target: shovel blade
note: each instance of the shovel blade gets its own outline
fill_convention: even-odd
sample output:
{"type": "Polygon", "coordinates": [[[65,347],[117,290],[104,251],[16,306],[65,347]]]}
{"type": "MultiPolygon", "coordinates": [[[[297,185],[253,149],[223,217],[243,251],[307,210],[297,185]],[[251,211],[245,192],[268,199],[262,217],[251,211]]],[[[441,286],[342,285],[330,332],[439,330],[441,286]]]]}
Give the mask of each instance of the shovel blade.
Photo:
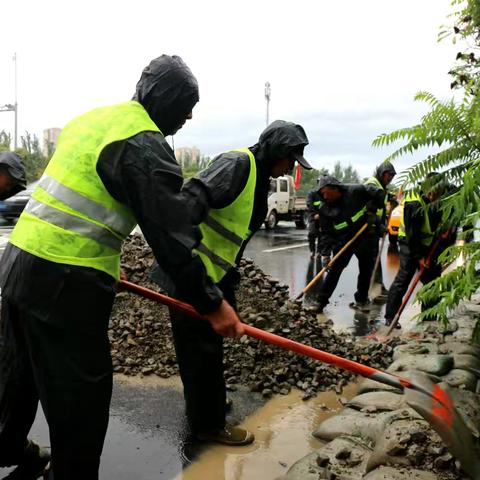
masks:
{"type": "Polygon", "coordinates": [[[460,463],[464,471],[470,475],[472,479],[480,479],[480,459],[479,452],[476,448],[474,436],[459,413],[455,408],[449,389],[434,383],[427,375],[421,372],[416,372],[411,375],[410,379],[413,385],[421,387],[422,391],[412,388],[405,388],[405,402],[426,419],[444,442],[450,452],[460,463]]]}

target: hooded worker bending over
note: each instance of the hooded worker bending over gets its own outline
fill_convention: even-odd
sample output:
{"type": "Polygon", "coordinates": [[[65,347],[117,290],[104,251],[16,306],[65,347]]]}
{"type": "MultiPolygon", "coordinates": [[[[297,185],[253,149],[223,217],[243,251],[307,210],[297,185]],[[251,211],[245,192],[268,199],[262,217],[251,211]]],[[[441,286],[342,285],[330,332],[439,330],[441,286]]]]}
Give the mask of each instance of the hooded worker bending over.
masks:
{"type": "Polygon", "coordinates": [[[239,318],[207,275],[202,261],[191,253],[199,237],[198,229],[188,224],[189,214],[180,195],[183,180],[181,170],[164,136],[175,134],[192,115],[192,110],[199,98],[197,80],[180,57],[163,55],[153,61],[145,68],[137,85],[134,100],[93,110],[74,119],[63,129],[54,155],[13,231],[1,264],[2,322],[0,361],[0,465],[18,465],[18,478],[37,478],[47,457],[27,438],[40,399],[49,427],[54,480],[97,480],[100,458],[109,417],[109,408],[112,391],[112,367],[108,334],[108,324],[120,271],[121,244],[138,222],[156,258],[177,285],[184,298],[204,314],[218,332],[234,336],[243,332],[239,318]]]}
{"type": "MultiPolygon", "coordinates": [[[[441,224],[442,216],[438,206],[432,203],[439,199],[444,192],[445,186],[440,185],[429,188],[427,193],[423,192],[409,192],[405,197],[402,217],[398,235],[400,266],[398,271],[389,291],[385,314],[385,325],[390,325],[401,305],[405,294],[415,273],[425,262],[435,241],[435,237],[439,235],[438,229],[441,224]]],[[[455,242],[456,235],[452,233],[441,240],[424,271],[420,279],[423,284],[427,284],[440,276],[442,272],[442,266],[438,261],[438,257],[443,250],[455,242]]],[[[434,305],[436,300],[429,304],[421,304],[422,311],[434,305]]],[[[433,172],[427,175],[427,179],[434,179],[437,174],[433,172]]],[[[400,328],[398,322],[395,327],[400,328]]]]}
{"type": "MultiPolygon", "coordinates": [[[[203,236],[198,251],[210,277],[222,291],[226,299],[235,306],[234,291],[240,280],[237,267],[248,242],[264,221],[268,208],[267,201],[271,176],[275,178],[292,172],[296,161],[307,170],[312,168],[303,157],[303,151],[308,142],[304,129],[295,123],[277,120],[263,131],[257,143],[251,147],[227,152],[216,157],[209,167],[187,182],[183,190],[185,202],[195,224],[199,224],[203,236]]],[[[184,388],[187,416],[192,432],[199,440],[210,441],[232,445],[246,445],[254,440],[253,434],[243,429],[226,424],[226,392],[223,362],[223,340],[210,326],[184,314],[171,311],[172,329],[180,372],[184,388]]],[[[152,273],[153,279],[165,287],[167,279],[158,269],[152,273]]],[[[172,295],[181,297],[181,292],[169,290],[172,295]]]]}
{"type": "Polygon", "coordinates": [[[325,276],[318,292],[318,311],[322,313],[336,287],[342,272],[354,254],[358,258],[359,272],[357,286],[357,290],[354,295],[355,302],[350,305],[354,308],[364,308],[369,302],[368,294],[370,279],[376,259],[372,254],[378,241],[378,237],[375,228],[375,211],[384,205],[383,191],[372,185],[362,185],[358,184],[346,185],[331,176],[326,175],[321,178],[318,184],[318,190],[323,202],[319,212],[320,218],[320,241],[323,249],[329,246],[335,256],[368,220],[372,224],[335,262],[325,276]]]}

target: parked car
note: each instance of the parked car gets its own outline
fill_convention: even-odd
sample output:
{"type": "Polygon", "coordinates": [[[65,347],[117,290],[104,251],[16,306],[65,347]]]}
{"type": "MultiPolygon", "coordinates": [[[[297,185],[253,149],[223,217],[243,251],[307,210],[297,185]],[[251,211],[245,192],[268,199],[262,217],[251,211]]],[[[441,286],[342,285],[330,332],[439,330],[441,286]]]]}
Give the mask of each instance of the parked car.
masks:
{"type": "Polygon", "coordinates": [[[38,180],[29,184],[26,189],[9,198],[5,200],[0,202],[0,215],[6,220],[11,223],[15,223],[27,204],[38,182],[38,180]]]}
{"type": "Polygon", "coordinates": [[[398,233],[403,214],[403,202],[394,208],[390,216],[388,224],[388,232],[389,242],[392,247],[396,247],[398,240],[398,233]]]}

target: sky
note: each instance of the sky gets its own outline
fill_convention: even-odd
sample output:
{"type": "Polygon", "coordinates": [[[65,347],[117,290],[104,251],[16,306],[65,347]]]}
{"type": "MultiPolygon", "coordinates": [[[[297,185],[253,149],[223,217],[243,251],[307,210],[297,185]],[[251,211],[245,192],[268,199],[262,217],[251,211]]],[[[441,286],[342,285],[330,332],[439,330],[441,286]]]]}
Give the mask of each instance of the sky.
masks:
{"type": "MultiPolygon", "coordinates": [[[[281,119],[302,124],[310,141],[304,155],[314,167],[331,169],[336,162],[354,166],[362,176],[368,176],[393,148],[375,149],[370,144],[377,135],[416,123],[427,110],[426,106],[412,100],[416,92],[425,89],[443,100],[451,97],[449,72],[458,49],[450,41],[436,42],[440,27],[453,21],[447,16],[453,11],[449,0],[295,0],[244,0],[235,2],[227,0],[126,1],[122,0],[8,0],[2,2],[0,36],[0,106],[15,101],[15,74],[13,54],[17,54],[18,136],[27,131],[41,137],[43,129],[63,126],[75,116],[96,107],[130,100],[142,70],[152,59],[164,53],[180,55],[198,78],[201,100],[194,109],[192,118],[174,138],[175,147],[197,146],[204,155],[213,156],[226,150],[253,145],[266,125],[265,81],[271,83],[270,121],[281,119]]],[[[0,128],[14,134],[14,114],[0,111],[0,128]]],[[[395,164],[399,171],[411,165],[415,159],[406,156],[395,164]]]]}

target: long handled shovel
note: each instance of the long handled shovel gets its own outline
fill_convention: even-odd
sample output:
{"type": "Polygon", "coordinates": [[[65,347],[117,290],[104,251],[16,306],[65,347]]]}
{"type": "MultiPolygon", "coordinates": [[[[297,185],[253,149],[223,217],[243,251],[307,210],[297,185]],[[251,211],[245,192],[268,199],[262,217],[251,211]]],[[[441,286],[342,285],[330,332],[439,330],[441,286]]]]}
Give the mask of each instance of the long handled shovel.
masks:
{"type": "Polygon", "coordinates": [[[411,296],[421,278],[424,271],[429,265],[431,261],[433,255],[437,249],[442,238],[443,238],[443,234],[436,239],[428,253],[425,262],[420,267],[418,272],[414,278],[401,304],[394,317],[386,334],[387,338],[391,333],[398,323],[401,315],[411,296]]]}
{"type": "Polygon", "coordinates": [[[373,269],[370,281],[369,288],[369,292],[371,291],[375,282],[375,275],[379,266],[384,245],[386,236],[386,232],[382,237],[380,244],[378,253],[375,262],[374,269],[373,269]]]}
{"type": "MultiPolygon", "coordinates": [[[[480,478],[480,463],[474,450],[473,437],[471,432],[455,409],[453,402],[448,392],[432,382],[428,377],[420,374],[412,381],[338,356],[262,330],[244,323],[245,333],[254,338],[339,367],[351,372],[393,387],[403,390],[405,394],[405,401],[429,422],[448,447],[453,455],[459,460],[464,470],[471,475],[474,480],[480,478]]],[[[206,320],[191,305],[126,281],[120,281],[118,285],[119,289],[134,293],[181,311],[199,319],[206,320]]]]}
{"type": "Polygon", "coordinates": [[[302,291],[296,298],[295,300],[301,299],[317,282],[323,275],[326,271],[330,269],[335,262],[361,234],[368,227],[368,223],[365,223],[356,233],[351,240],[348,241],[337,253],[330,261],[326,266],[322,268],[318,274],[310,281],[302,291]]]}

